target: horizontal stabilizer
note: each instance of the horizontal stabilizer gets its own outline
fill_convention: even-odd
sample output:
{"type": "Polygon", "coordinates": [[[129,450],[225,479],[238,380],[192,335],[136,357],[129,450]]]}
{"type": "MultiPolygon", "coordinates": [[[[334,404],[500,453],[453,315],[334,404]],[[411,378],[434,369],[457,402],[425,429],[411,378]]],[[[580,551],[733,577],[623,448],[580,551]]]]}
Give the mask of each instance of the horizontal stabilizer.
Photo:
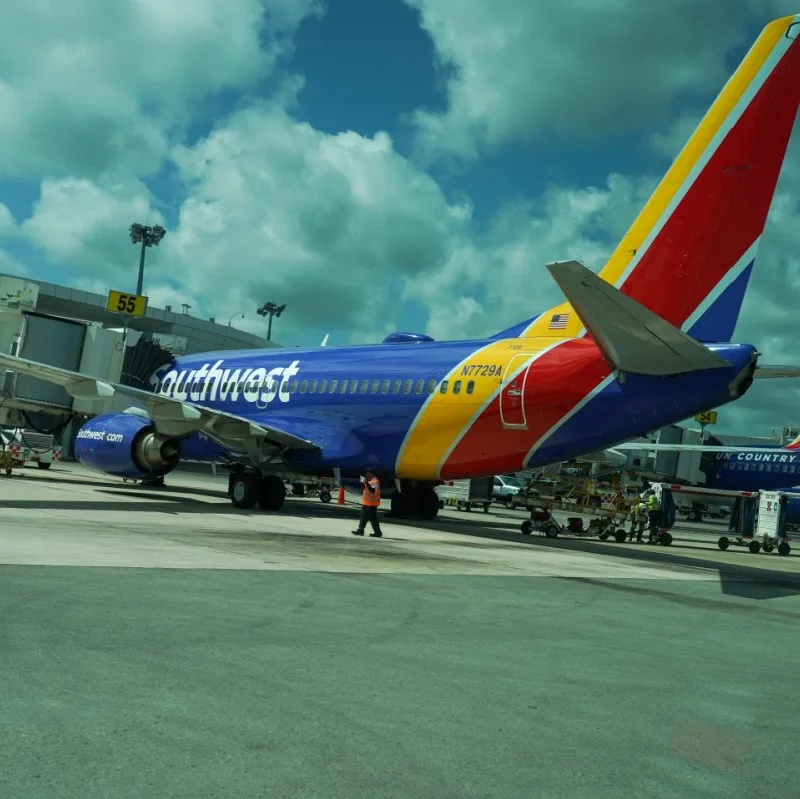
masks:
{"type": "Polygon", "coordinates": [[[755,371],[754,378],[758,379],[775,378],[783,378],[800,377],[800,367],[796,366],[757,366],[755,371]]]}
{"type": "Polygon", "coordinates": [[[592,271],[574,260],[547,264],[548,269],[609,363],[620,371],[649,375],[668,375],[726,367],[731,365],[692,338],[596,275],[592,271]]]}

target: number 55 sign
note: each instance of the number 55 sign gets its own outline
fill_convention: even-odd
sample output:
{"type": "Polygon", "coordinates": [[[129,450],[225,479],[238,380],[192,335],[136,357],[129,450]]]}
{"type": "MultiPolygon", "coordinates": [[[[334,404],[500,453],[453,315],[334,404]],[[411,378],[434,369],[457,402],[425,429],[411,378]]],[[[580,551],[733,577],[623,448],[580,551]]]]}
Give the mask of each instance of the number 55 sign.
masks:
{"type": "Polygon", "coordinates": [[[116,291],[111,290],[108,295],[106,310],[131,316],[144,317],[147,306],[148,298],[144,296],[116,291]]]}
{"type": "Polygon", "coordinates": [[[702,425],[715,424],[717,420],[717,412],[713,411],[708,411],[698,414],[693,418],[702,425]]]}

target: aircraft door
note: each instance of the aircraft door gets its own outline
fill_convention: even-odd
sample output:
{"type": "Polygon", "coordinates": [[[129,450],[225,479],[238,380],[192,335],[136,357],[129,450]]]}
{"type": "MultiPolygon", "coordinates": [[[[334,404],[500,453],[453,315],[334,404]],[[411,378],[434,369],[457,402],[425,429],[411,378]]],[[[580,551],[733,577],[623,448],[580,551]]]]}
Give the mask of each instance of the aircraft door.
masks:
{"type": "Polygon", "coordinates": [[[515,355],[510,359],[503,377],[500,398],[500,415],[502,425],[507,428],[527,429],[527,421],[525,407],[525,393],[531,389],[526,385],[530,366],[530,355],[515,355]]]}

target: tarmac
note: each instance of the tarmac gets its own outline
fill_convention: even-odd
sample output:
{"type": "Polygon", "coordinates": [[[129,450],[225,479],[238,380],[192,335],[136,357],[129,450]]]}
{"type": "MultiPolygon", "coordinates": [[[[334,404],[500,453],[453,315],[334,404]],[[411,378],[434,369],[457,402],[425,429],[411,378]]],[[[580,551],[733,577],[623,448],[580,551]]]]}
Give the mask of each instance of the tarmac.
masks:
{"type": "Polygon", "coordinates": [[[470,797],[796,797],[800,770],[793,749],[797,736],[796,663],[800,662],[800,542],[789,557],[715,547],[724,526],[677,527],[672,547],[520,535],[523,512],[492,508],[491,513],[444,511],[434,523],[382,521],[384,539],[353,537],[357,506],[290,498],[280,513],[236,511],[228,502],[223,477],[179,471],[167,478],[167,488],[148,490],[63,463],[45,472],[28,468],[0,481],[0,795],[10,797],[470,797]]]}

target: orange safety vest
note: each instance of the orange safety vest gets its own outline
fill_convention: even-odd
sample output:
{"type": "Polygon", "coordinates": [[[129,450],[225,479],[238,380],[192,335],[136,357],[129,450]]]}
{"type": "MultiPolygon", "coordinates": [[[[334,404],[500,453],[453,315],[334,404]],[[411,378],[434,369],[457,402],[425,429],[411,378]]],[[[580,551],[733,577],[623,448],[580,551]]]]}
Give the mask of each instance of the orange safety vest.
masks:
{"type": "Polygon", "coordinates": [[[362,492],[362,505],[372,507],[379,507],[381,502],[380,491],[380,484],[378,478],[373,478],[367,483],[365,483],[362,492]],[[367,485],[372,485],[375,489],[374,493],[372,493],[368,490],[367,485]]]}

